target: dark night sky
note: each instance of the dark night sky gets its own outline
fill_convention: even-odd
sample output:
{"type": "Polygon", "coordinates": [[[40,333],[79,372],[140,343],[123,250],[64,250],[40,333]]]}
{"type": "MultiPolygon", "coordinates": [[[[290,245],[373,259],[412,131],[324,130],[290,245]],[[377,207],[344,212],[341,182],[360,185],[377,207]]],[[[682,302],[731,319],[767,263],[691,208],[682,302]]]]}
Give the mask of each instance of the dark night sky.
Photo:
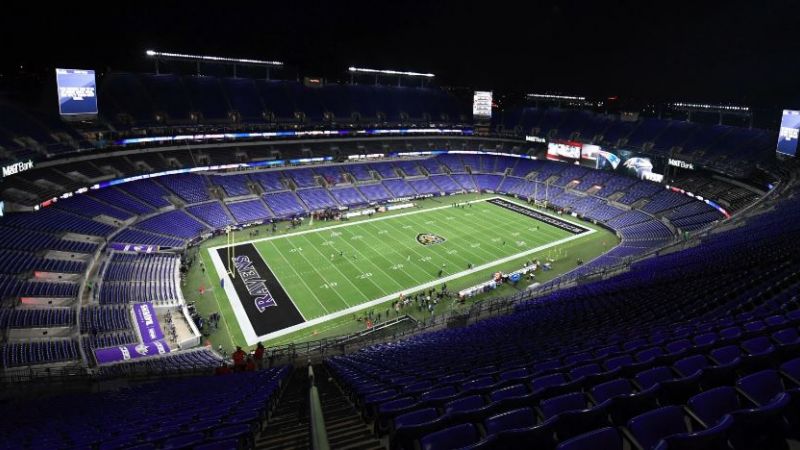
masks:
{"type": "Polygon", "coordinates": [[[282,60],[303,75],[322,75],[330,78],[343,77],[347,65],[435,72],[439,84],[524,92],[559,92],[596,96],[617,95],[643,99],[730,102],[771,107],[800,106],[800,39],[797,34],[800,21],[800,1],[731,1],[655,2],[646,0],[505,2],[372,1],[280,2],[171,2],[111,2],[102,7],[76,2],[39,3],[14,1],[4,5],[0,25],[3,52],[2,71],[8,77],[22,63],[27,71],[48,70],[54,66],[123,70],[152,70],[143,55],[145,49],[282,60]]]}

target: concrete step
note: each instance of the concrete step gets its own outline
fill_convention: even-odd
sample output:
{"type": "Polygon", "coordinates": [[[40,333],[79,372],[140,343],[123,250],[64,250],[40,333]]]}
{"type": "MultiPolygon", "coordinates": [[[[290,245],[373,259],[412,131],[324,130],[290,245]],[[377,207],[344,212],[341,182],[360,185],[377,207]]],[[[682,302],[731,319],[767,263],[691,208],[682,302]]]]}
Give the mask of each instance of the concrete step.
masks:
{"type": "Polygon", "coordinates": [[[347,450],[375,450],[380,449],[385,450],[385,446],[373,435],[371,430],[343,392],[332,380],[323,366],[314,367],[317,378],[316,383],[320,393],[320,399],[329,443],[331,448],[347,450]]]}

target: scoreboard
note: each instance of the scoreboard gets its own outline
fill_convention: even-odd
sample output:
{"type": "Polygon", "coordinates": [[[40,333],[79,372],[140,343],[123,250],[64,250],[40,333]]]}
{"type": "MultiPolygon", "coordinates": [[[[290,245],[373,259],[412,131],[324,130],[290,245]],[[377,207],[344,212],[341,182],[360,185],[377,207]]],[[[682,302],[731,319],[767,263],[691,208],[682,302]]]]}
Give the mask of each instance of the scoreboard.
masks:
{"type": "Polygon", "coordinates": [[[96,92],[96,83],[95,72],[92,70],[68,69],[56,69],[56,77],[59,106],[59,111],[62,116],[81,116],[98,115],[98,110],[96,92]]]}
{"type": "Polygon", "coordinates": [[[473,99],[473,119],[491,119],[492,111],[492,97],[493,93],[490,91],[475,91],[473,99]]]}
{"type": "Polygon", "coordinates": [[[776,151],[780,154],[794,157],[796,156],[798,143],[798,133],[800,129],[800,111],[792,110],[784,110],[780,127],[776,151]]]}

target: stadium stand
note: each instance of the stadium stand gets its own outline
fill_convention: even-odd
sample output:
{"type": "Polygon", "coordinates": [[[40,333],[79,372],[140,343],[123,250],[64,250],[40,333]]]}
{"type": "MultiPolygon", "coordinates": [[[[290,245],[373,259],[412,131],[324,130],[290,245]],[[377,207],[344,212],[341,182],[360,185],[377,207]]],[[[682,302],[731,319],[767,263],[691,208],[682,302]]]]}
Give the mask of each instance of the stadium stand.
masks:
{"type": "Polygon", "coordinates": [[[350,207],[362,205],[366,203],[364,197],[353,187],[349,187],[347,188],[331,189],[330,192],[334,199],[339,203],[344,206],[350,207]]]}
{"type": "Polygon", "coordinates": [[[171,204],[165,199],[169,194],[166,190],[151,180],[143,180],[136,183],[127,183],[119,186],[123,190],[129,194],[151,205],[156,208],[161,208],[169,206],[171,204]]]}
{"type": "Polygon", "coordinates": [[[178,271],[180,260],[176,255],[146,254],[135,254],[113,253],[109,258],[98,287],[98,299],[101,304],[117,304],[135,302],[149,302],[171,304],[183,298],[179,290],[178,271]]]}
{"type": "Polygon", "coordinates": [[[86,264],[79,261],[69,261],[43,258],[30,253],[7,250],[0,250],[0,273],[5,274],[20,274],[35,270],[38,271],[60,273],[84,273],[86,264]]]}
{"type": "MultiPolygon", "coordinates": [[[[248,448],[252,446],[261,424],[269,414],[290,372],[289,367],[283,366],[253,373],[244,373],[221,377],[200,377],[168,380],[88,395],[67,393],[49,398],[47,402],[3,404],[3,413],[9,422],[2,432],[3,441],[33,448],[80,447],[111,448],[134,445],[169,448],[207,445],[217,448],[248,448]],[[217,406],[216,412],[200,415],[193,412],[198,391],[202,392],[206,400],[217,406]],[[141,415],[136,426],[132,422],[135,411],[148,411],[141,415]]],[[[174,364],[188,364],[176,360],[174,364]]]]}
{"type": "Polygon", "coordinates": [[[209,228],[192,218],[183,211],[176,210],[158,214],[136,224],[136,227],[148,231],[159,234],[170,236],[175,236],[186,239],[192,238],[197,236],[202,232],[209,228]]]}
{"type": "Polygon", "coordinates": [[[18,342],[6,343],[0,344],[0,359],[2,360],[4,368],[13,368],[15,367],[57,363],[68,361],[75,361],[79,359],[79,355],[76,342],[72,340],[60,339],[52,339],[50,340],[40,340],[22,343],[18,342]]]}
{"type": "MultiPolygon", "coordinates": [[[[347,355],[325,357],[316,380],[329,413],[324,419],[345,431],[341,448],[368,448],[379,439],[393,449],[504,448],[785,448],[799,427],[796,397],[800,384],[797,243],[800,225],[797,191],[783,187],[792,180],[768,174],[775,135],[769,131],[644,117],[631,121],[618,115],[568,109],[529,107],[505,111],[492,125],[495,131],[514,130],[510,139],[460,137],[389,140],[362,137],[334,145],[314,141],[235,147],[220,140],[202,148],[123,147],[90,142],[75,126],[23,110],[0,101],[0,161],[32,160],[49,163],[2,182],[0,195],[16,206],[0,218],[0,359],[7,376],[78,367],[96,379],[143,376],[151,382],[78,395],[64,393],[35,403],[25,399],[0,403],[0,448],[232,448],[254,448],[259,435],[269,441],[257,448],[289,448],[281,433],[308,435],[306,426],[293,429],[298,407],[308,396],[305,369],[294,371],[293,390],[285,389],[293,370],[284,366],[217,377],[206,376],[228,361],[211,347],[172,341],[166,354],[102,365],[94,351],[117,347],[145,351],[132,318],[133,305],[150,301],[163,317],[188,306],[181,291],[181,263],[194,243],[230,226],[295,218],[321,211],[377,206],[403,198],[478,191],[502,193],[612,230],[622,242],[591,262],[582,263],[568,274],[508,300],[512,312],[442,329],[364,347],[347,355]],[[665,185],[591,167],[545,160],[541,152],[520,139],[529,133],[549,138],[576,139],[661,158],[676,157],[703,170],[665,173],[665,185]],[[349,163],[346,156],[396,152],[396,148],[467,150],[448,154],[439,150],[416,157],[384,157],[349,163]],[[278,160],[292,161],[266,169],[222,164],[278,160]],[[325,165],[298,164],[296,158],[330,155],[325,165]],[[783,189],[763,207],[752,209],[776,184],[783,189]],[[157,173],[205,165],[219,165],[190,173],[157,173]],[[125,182],[103,182],[142,173],[151,177],[125,182]],[[72,161],[59,161],[93,147],[98,151],[72,161]],[[200,415],[197,401],[215,405],[200,415]]],[[[101,81],[102,120],[122,137],[236,130],[317,129],[329,126],[332,117],[349,126],[428,126],[435,122],[462,126],[467,113],[452,94],[437,88],[337,85],[310,88],[298,82],[186,75],[108,73],[101,81]]]]}
{"type": "Polygon", "coordinates": [[[236,221],[241,224],[262,220],[266,220],[274,216],[272,214],[267,208],[265,204],[259,199],[251,200],[233,203],[229,203],[226,205],[236,221]]]}
{"type": "Polygon", "coordinates": [[[209,194],[207,189],[209,182],[206,178],[198,175],[192,175],[186,174],[159,178],[158,182],[162,184],[176,194],[187,203],[197,203],[209,200],[209,194]]]}
{"type": "Polygon", "coordinates": [[[413,197],[415,194],[415,192],[411,186],[404,180],[384,180],[383,185],[387,191],[391,193],[393,197],[401,198],[404,197],[413,197]]]}
{"type": "Polygon", "coordinates": [[[323,210],[323,209],[332,208],[339,206],[326,189],[322,188],[312,188],[310,189],[306,189],[298,190],[297,193],[298,197],[305,203],[308,211],[323,210]]]}
{"type": "Polygon", "coordinates": [[[0,309],[0,328],[35,328],[66,327],[75,325],[76,319],[75,310],[67,308],[50,308],[46,309],[22,309],[18,310],[4,309],[0,309]]]}
{"type": "Polygon", "coordinates": [[[662,442],[698,442],[713,433],[716,440],[733,442],[738,449],[754,444],[781,445],[792,436],[781,424],[795,419],[788,406],[790,393],[798,387],[794,378],[776,367],[798,368],[797,352],[780,352],[782,342],[797,342],[798,304],[793,287],[798,283],[796,270],[785,263],[788,255],[797,251],[790,234],[770,233],[770,225],[778,222],[797,229],[795,199],[779,211],[766,212],[750,220],[745,227],[708,237],[700,246],[634,264],[630,271],[614,278],[555,292],[518,305],[513,315],[483,320],[469,327],[424,334],[398,342],[368,347],[352,355],[329,358],[326,363],[364,414],[375,420],[377,430],[401,448],[438,442],[445,447],[482,443],[481,448],[513,448],[536,445],[546,448],[599,434],[611,434],[618,443],[622,437],[646,449],[662,442]],[[773,411],[765,429],[748,428],[748,414],[764,414],[773,411]],[[763,277],[742,276],[756,260],[763,277]],[[688,429],[685,424],[686,413],[702,418],[688,429]],[[681,296],[674,296],[670,286],[680,286],[681,296]],[[722,416],[741,409],[743,415],[722,416]],[[715,416],[706,416],[715,407],[715,416]]]}
{"type": "Polygon", "coordinates": [[[368,201],[373,202],[382,202],[392,198],[391,194],[387,190],[382,184],[373,184],[371,185],[363,185],[359,187],[361,193],[368,201]]]}
{"type": "Polygon", "coordinates": [[[277,218],[282,218],[284,219],[306,213],[306,209],[301,205],[297,196],[291,192],[280,192],[276,193],[271,193],[264,196],[265,201],[277,218]]]}
{"type": "Polygon", "coordinates": [[[221,186],[224,190],[227,197],[234,197],[248,195],[251,193],[247,185],[249,179],[244,175],[230,175],[228,176],[218,176],[212,177],[210,181],[214,184],[221,186]]]}
{"type": "Polygon", "coordinates": [[[285,190],[286,188],[282,182],[282,177],[280,172],[258,172],[250,175],[251,179],[256,180],[265,192],[278,191],[285,190]]]}
{"type": "Polygon", "coordinates": [[[199,219],[212,228],[218,229],[233,224],[234,222],[226,212],[224,207],[219,201],[214,201],[208,203],[198,204],[187,207],[186,211],[195,217],[199,219]]]}

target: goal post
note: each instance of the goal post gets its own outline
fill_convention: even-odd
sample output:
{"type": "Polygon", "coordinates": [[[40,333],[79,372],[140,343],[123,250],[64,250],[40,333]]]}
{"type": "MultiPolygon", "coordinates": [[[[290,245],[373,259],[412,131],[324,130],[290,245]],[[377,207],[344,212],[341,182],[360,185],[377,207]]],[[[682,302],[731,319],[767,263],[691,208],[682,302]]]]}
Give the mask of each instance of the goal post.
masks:
{"type": "Polygon", "coordinates": [[[235,230],[232,226],[227,226],[225,230],[226,232],[226,245],[227,257],[226,259],[227,273],[232,279],[236,279],[236,273],[233,261],[235,257],[235,230]]]}

